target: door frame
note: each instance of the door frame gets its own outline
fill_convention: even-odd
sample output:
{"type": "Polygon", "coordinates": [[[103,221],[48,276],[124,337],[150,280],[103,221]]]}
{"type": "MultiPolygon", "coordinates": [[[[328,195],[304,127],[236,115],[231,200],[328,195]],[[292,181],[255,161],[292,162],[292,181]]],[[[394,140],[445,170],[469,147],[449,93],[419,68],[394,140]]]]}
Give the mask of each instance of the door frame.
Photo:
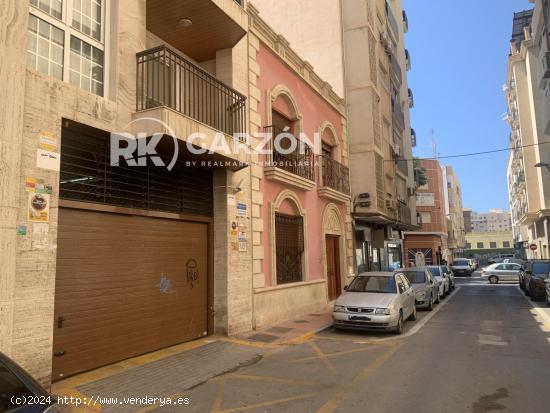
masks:
{"type": "Polygon", "coordinates": [[[345,222],[342,217],[342,213],[338,205],[330,203],[325,206],[322,217],[322,232],[321,237],[322,249],[321,253],[322,255],[323,277],[327,284],[326,291],[327,304],[329,302],[328,291],[328,276],[326,250],[326,236],[332,236],[340,238],[338,242],[339,261],[338,265],[339,269],[340,283],[340,288],[339,295],[343,290],[343,286],[347,284],[346,273],[346,262],[347,258],[346,241],[345,222]]]}
{"type": "MultiPolygon", "coordinates": [[[[341,250],[340,246],[341,240],[341,236],[329,234],[325,234],[325,254],[328,252],[328,240],[331,239],[334,246],[334,262],[335,276],[334,280],[336,289],[336,297],[333,299],[336,300],[342,291],[341,262],[341,250]]],[[[329,288],[330,284],[329,278],[328,263],[328,257],[329,256],[325,255],[326,274],[327,280],[327,295],[329,302],[333,301],[330,296],[329,288]]]]}

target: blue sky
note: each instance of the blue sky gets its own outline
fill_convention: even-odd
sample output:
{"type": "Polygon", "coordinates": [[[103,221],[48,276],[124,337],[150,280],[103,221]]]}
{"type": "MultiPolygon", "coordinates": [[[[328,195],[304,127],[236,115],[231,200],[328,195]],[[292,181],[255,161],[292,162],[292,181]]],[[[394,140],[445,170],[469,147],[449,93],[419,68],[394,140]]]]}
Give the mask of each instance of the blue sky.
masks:
{"type": "MultiPolygon", "coordinates": [[[[459,154],[506,148],[510,131],[508,125],[500,119],[506,108],[502,87],[505,82],[509,41],[511,36],[513,12],[531,8],[529,0],[403,0],[409,20],[409,31],[406,35],[406,44],[411,54],[412,66],[408,79],[415,98],[415,107],[411,112],[412,127],[416,130],[418,142],[413,154],[422,157],[432,157],[431,132],[433,128],[440,156],[459,154]]],[[[509,210],[506,179],[507,152],[466,158],[442,160],[445,164],[454,166],[462,185],[464,206],[480,211],[496,208],[509,210]]]]}

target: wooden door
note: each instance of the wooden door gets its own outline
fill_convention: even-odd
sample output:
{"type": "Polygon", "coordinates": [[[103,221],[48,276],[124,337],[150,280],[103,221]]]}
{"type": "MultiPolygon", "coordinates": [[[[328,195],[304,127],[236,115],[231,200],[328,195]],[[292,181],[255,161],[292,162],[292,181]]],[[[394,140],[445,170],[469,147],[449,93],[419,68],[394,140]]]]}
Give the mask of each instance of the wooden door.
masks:
{"type": "Polygon", "coordinates": [[[328,295],[329,301],[334,301],[340,295],[341,291],[340,265],[339,242],[339,237],[326,235],[326,256],[327,278],[328,295]]]}

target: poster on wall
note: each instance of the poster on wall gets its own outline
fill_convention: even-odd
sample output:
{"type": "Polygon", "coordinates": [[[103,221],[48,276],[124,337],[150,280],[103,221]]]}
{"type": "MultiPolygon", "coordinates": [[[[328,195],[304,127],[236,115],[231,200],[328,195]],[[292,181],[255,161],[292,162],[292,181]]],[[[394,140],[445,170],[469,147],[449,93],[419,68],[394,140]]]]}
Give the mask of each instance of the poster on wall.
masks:
{"type": "Polygon", "coordinates": [[[28,217],[29,221],[34,222],[49,222],[50,196],[49,194],[41,193],[29,193],[28,204],[28,217]]]}

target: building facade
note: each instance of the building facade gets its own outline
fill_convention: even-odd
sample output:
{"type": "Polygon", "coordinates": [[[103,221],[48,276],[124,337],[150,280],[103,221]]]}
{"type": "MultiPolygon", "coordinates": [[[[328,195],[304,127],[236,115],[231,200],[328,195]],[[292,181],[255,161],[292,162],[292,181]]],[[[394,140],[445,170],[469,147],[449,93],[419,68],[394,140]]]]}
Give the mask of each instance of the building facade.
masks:
{"type": "Polygon", "coordinates": [[[517,249],[522,252],[523,256],[535,258],[549,258],[548,250],[550,227],[550,148],[546,144],[550,139],[550,49],[548,1],[536,0],[534,9],[516,13],[514,17],[507,81],[505,88],[508,111],[508,120],[511,128],[510,143],[510,154],[508,162],[507,173],[514,242],[517,249]]]}
{"type": "Polygon", "coordinates": [[[348,138],[350,151],[349,164],[351,176],[351,192],[356,264],[358,272],[370,270],[387,270],[403,265],[403,231],[415,229],[417,223],[414,193],[415,185],[412,157],[412,147],[417,138],[411,128],[409,111],[414,105],[413,92],[408,88],[406,72],[411,68],[411,57],[405,46],[405,34],[408,29],[408,20],[400,1],[328,0],[313,2],[306,0],[286,0],[275,2],[268,0],[253,0],[264,18],[284,33],[299,53],[304,55],[322,76],[331,82],[335,90],[343,93],[347,103],[348,138]]]}
{"type": "Polygon", "coordinates": [[[405,232],[404,244],[407,257],[406,266],[440,265],[445,261],[449,262],[453,256],[448,244],[449,232],[449,206],[447,186],[446,168],[436,160],[421,160],[419,166],[425,169],[428,183],[418,188],[416,196],[416,204],[421,223],[421,230],[413,232],[405,232]]]}
{"type": "Polygon", "coordinates": [[[343,286],[351,267],[352,248],[346,119],[343,100],[258,15],[241,0],[130,0],[118,3],[110,0],[47,2],[9,0],[0,18],[7,28],[0,36],[2,84],[4,97],[0,102],[1,131],[0,148],[2,209],[0,215],[0,350],[15,359],[44,384],[84,371],[210,334],[238,334],[303,311],[310,312],[325,306],[343,286]],[[311,162],[300,162],[291,152],[289,168],[275,166],[273,156],[259,152],[267,128],[288,126],[293,135],[319,133],[319,154],[306,149],[311,162]]]}
{"type": "Polygon", "coordinates": [[[462,192],[460,182],[453,168],[449,166],[446,166],[447,189],[448,195],[448,215],[447,219],[448,235],[448,247],[453,258],[459,257],[464,253],[465,239],[465,226],[463,213],[462,192]]]}
{"type": "Polygon", "coordinates": [[[512,231],[512,223],[511,214],[500,209],[492,209],[487,212],[472,212],[471,216],[472,232],[491,232],[512,231]]]}
{"type": "Polygon", "coordinates": [[[512,231],[495,231],[493,232],[472,232],[466,234],[466,246],[465,255],[467,256],[476,255],[474,256],[490,255],[506,253],[514,253],[514,249],[512,231]]]}
{"type": "Polygon", "coordinates": [[[465,232],[471,232],[473,231],[472,218],[473,210],[468,208],[464,208],[463,211],[463,216],[465,232]]]}

